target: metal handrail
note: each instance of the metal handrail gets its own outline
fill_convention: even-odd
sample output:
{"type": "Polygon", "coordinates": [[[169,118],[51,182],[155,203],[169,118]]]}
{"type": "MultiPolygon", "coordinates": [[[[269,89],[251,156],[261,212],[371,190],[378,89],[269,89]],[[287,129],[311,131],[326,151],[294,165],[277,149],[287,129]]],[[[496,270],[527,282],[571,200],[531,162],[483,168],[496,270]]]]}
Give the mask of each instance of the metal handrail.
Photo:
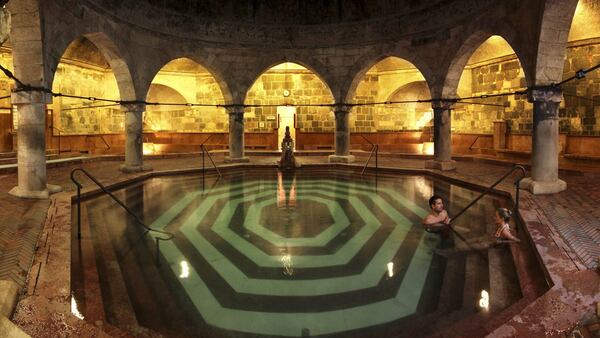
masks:
{"type": "Polygon", "coordinates": [[[107,142],[103,135],[95,135],[91,134],[93,135],[86,135],[86,138],[93,137],[99,137],[105,145],[106,146],[105,150],[110,150],[111,148],[110,144],[107,142]]]}
{"type": "Polygon", "coordinates": [[[108,195],[131,215],[136,221],[139,224],[148,231],[159,233],[167,236],[166,238],[156,237],[157,249],[158,247],[158,240],[170,240],[174,238],[174,234],[169,232],[152,228],[148,226],[141,220],[139,216],[132,211],[120,200],[115,196],[102,184],[94,177],[88,172],[82,168],[76,168],[71,171],[70,177],[72,181],[77,187],[77,212],[78,234],[78,239],[82,238],[81,237],[81,191],[82,185],[75,178],[75,172],[80,171],[83,173],[99,187],[104,193],[108,195]]]}
{"type": "Polygon", "coordinates": [[[366,162],[363,167],[361,174],[362,175],[364,174],[373,155],[374,152],[375,154],[375,169],[377,172],[378,168],[378,146],[379,145],[375,144],[373,145],[368,158],[366,162]]]}
{"type": "Polygon", "coordinates": [[[361,175],[363,175],[373,155],[374,152],[375,154],[375,168],[377,173],[378,167],[378,144],[376,144],[372,142],[367,138],[363,135],[359,135],[372,146],[369,156],[365,164],[361,173],[361,175]]]}
{"type": "Polygon", "coordinates": [[[205,170],[205,154],[207,155],[212,164],[219,176],[220,179],[222,176],[222,175],[218,167],[215,163],[210,153],[204,145],[205,144],[201,144],[202,158],[202,172],[204,176],[205,170]]]}
{"type": "Polygon", "coordinates": [[[504,175],[484,191],[476,198],[458,213],[454,217],[451,221],[452,223],[463,214],[468,209],[473,205],[480,199],[491,191],[495,187],[515,171],[520,170],[523,174],[515,181],[516,191],[516,203],[515,201],[516,211],[520,210],[519,209],[519,202],[520,182],[525,176],[527,172],[525,168],[521,165],[516,165],[512,168],[504,175]]]}
{"type": "Polygon", "coordinates": [[[481,135],[477,135],[475,139],[469,147],[469,148],[467,149],[472,150],[472,148],[475,144],[479,138],[480,136],[481,135]]]}

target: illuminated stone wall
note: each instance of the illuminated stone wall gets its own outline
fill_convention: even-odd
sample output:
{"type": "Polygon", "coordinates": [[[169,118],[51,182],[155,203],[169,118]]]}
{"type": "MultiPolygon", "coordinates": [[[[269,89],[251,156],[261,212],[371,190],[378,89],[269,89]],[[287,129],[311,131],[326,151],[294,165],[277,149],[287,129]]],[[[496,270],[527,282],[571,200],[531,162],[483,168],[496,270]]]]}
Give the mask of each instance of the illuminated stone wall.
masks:
{"type": "MultiPolygon", "coordinates": [[[[575,135],[591,135],[600,136],[600,71],[596,70],[587,74],[585,78],[580,80],[575,80],[567,83],[563,86],[564,98],[559,114],[560,118],[560,130],[575,135]]],[[[600,63],[600,39],[596,39],[576,43],[571,43],[572,47],[568,49],[567,59],[564,68],[564,78],[573,76],[575,72],[581,69],[587,69],[600,63]]]]}
{"type": "MultiPolygon", "coordinates": [[[[526,97],[516,97],[512,95],[483,99],[474,99],[469,101],[482,103],[486,105],[464,104],[457,104],[452,115],[452,128],[454,132],[477,133],[493,133],[493,122],[499,120],[510,120],[511,131],[517,133],[530,132],[532,128],[532,104],[528,103],[526,97]]],[[[471,72],[471,92],[463,95],[474,96],[505,93],[525,89],[527,85],[525,79],[523,71],[517,57],[513,55],[469,66],[464,72],[471,72]]]]}
{"type": "MultiPolygon", "coordinates": [[[[12,71],[13,67],[12,56],[9,49],[0,49],[0,65],[12,71]]],[[[6,77],[3,74],[0,78],[0,98],[11,94],[11,81],[6,77]]],[[[9,108],[11,107],[10,103],[10,99],[4,99],[0,101],[0,108],[9,108]]],[[[0,114],[8,113],[11,111],[3,109],[0,109],[0,114]]]]}
{"type": "MultiPolygon", "coordinates": [[[[425,100],[430,98],[429,90],[423,77],[417,69],[386,70],[382,71],[376,70],[367,72],[357,87],[353,102],[358,104],[372,102],[425,100]]],[[[357,106],[352,109],[350,116],[350,126],[352,132],[399,131],[406,130],[419,130],[429,123],[431,116],[431,103],[405,103],[403,104],[357,106]]]]}
{"type": "MultiPolygon", "coordinates": [[[[65,97],[55,97],[49,107],[53,112],[53,120],[54,126],[62,130],[62,135],[106,134],[123,132],[124,115],[119,106],[107,107],[92,107],[108,104],[104,102],[97,102],[65,97]],[[80,109],[82,107],[90,107],[80,109]]],[[[61,62],[58,67],[52,87],[53,91],[71,95],[89,96],[113,99],[120,99],[116,80],[111,70],[75,62],[61,62]]]]}
{"type": "MultiPolygon", "coordinates": [[[[245,115],[245,132],[269,132],[277,128],[277,106],[289,104],[333,104],[333,99],[328,88],[315,74],[307,70],[297,70],[290,71],[269,71],[259,77],[247,94],[245,103],[249,105],[274,105],[266,107],[254,107],[246,108],[245,115]],[[284,96],[284,90],[289,90],[289,96],[284,96]]],[[[296,113],[297,129],[303,132],[334,132],[334,115],[330,107],[298,107],[296,113]]]]}
{"type": "MultiPolygon", "coordinates": [[[[424,127],[430,124],[433,117],[431,103],[427,102],[422,103],[414,102],[409,103],[395,104],[376,108],[377,130],[380,131],[416,130],[420,130],[424,127]]],[[[425,100],[430,98],[430,94],[427,85],[424,81],[420,81],[410,83],[397,89],[389,98],[390,101],[410,101],[425,100]]]]}
{"type": "MultiPolygon", "coordinates": [[[[174,132],[228,132],[228,117],[224,108],[210,107],[194,107],[190,108],[179,106],[148,106],[144,120],[144,131],[149,132],[165,131],[174,132]]],[[[195,74],[159,72],[153,82],[147,99],[151,102],[186,103],[223,104],[224,100],[216,80],[208,73],[195,74]]]]}
{"type": "MultiPolygon", "coordinates": [[[[457,105],[452,115],[452,127],[454,132],[477,133],[492,133],[494,121],[505,120],[509,121],[511,133],[529,133],[533,130],[532,119],[533,105],[528,102],[525,96],[516,97],[512,95],[500,97],[472,100],[491,105],[457,105]]],[[[600,74],[596,71],[588,74],[585,79],[571,81],[563,86],[564,98],[559,111],[559,119],[560,132],[576,135],[600,135],[600,74]]],[[[472,80],[470,93],[462,93],[462,95],[476,96],[510,92],[526,89],[526,81],[518,60],[514,55],[469,66],[464,72],[469,72],[472,80]]],[[[569,43],[565,62],[563,79],[573,76],[577,70],[590,68],[600,62],[600,38],[569,43]]]]}

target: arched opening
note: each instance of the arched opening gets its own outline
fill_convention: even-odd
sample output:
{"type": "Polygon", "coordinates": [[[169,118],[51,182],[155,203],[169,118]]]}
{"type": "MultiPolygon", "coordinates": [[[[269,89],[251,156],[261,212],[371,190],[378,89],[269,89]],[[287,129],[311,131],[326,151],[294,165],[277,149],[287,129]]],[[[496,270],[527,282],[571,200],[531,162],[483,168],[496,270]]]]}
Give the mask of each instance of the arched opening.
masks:
{"type": "Polygon", "coordinates": [[[224,108],[216,105],[224,105],[224,96],[215,77],[208,70],[190,58],[177,58],[165,64],[155,76],[150,85],[146,99],[150,103],[159,103],[147,105],[144,120],[144,132],[149,134],[144,137],[146,153],[159,152],[177,152],[198,151],[200,144],[210,137],[207,144],[214,148],[223,148],[227,144],[226,139],[228,128],[228,119],[224,108]],[[193,106],[193,104],[199,104],[207,106],[193,106]]]}
{"type": "Polygon", "coordinates": [[[350,114],[351,141],[353,149],[359,148],[370,149],[370,145],[362,136],[379,145],[381,150],[414,153],[427,152],[428,146],[423,144],[429,142],[429,129],[433,116],[430,102],[416,102],[420,100],[429,100],[431,97],[428,85],[422,73],[409,61],[396,57],[387,57],[373,65],[363,76],[356,88],[352,103],[359,104],[389,102],[384,104],[357,106],[353,107],[350,114]],[[425,128],[426,134],[422,135],[425,128]]]}
{"type": "MultiPolygon", "coordinates": [[[[585,158],[591,156],[600,156],[600,114],[600,71],[596,70],[587,74],[584,79],[570,81],[562,85],[564,99],[561,105],[561,111],[559,117],[559,131],[564,135],[563,152],[570,158],[585,158]]],[[[566,55],[563,72],[563,79],[571,78],[579,69],[588,69],[600,63],[600,3],[592,0],[580,0],[577,5],[569,34],[566,50],[566,55]]]]}
{"type": "Polygon", "coordinates": [[[321,104],[329,105],[335,102],[329,88],[316,73],[298,63],[286,62],[271,67],[260,75],[246,94],[245,105],[257,105],[253,107],[247,107],[245,111],[245,137],[246,147],[253,149],[278,149],[286,126],[289,127],[295,142],[296,149],[320,149],[333,147],[333,135],[335,127],[335,120],[330,106],[315,106],[321,104]]]}
{"type": "MultiPolygon", "coordinates": [[[[84,151],[92,153],[99,153],[109,151],[123,151],[123,147],[113,146],[123,143],[124,115],[119,105],[106,102],[58,96],[54,98],[52,104],[48,105],[46,143],[48,148],[60,149],[61,152],[71,152],[84,151]]],[[[63,54],[57,67],[52,84],[52,90],[63,94],[119,100],[120,96],[119,85],[109,63],[97,45],[87,38],[82,36],[74,40],[67,48],[63,54]]]]}
{"type": "MultiPolygon", "coordinates": [[[[14,128],[16,121],[13,121],[13,111],[10,98],[12,86],[12,82],[9,78],[2,76],[0,79],[0,97],[5,97],[4,99],[0,99],[0,152],[8,152],[13,151],[13,135],[12,131],[14,128]]],[[[10,41],[6,41],[0,48],[0,65],[8,69],[12,72],[14,72],[13,65],[13,59],[11,49],[9,46],[10,41]]],[[[15,112],[14,116],[17,116],[15,108],[15,112]]]]}
{"type": "MultiPolygon", "coordinates": [[[[531,144],[530,134],[532,130],[532,105],[524,95],[507,95],[465,100],[455,105],[452,115],[453,147],[453,152],[462,153],[491,153],[511,149],[518,151],[528,152],[531,144]]],[[[461,98],[508,93],[527,89],[527,82],[524,71],[518,58],[513,49],[504,38],[494,35],[485,40],[473,53],[468,60],[464,68],[458,83],[457,94],[461,98]]]]}

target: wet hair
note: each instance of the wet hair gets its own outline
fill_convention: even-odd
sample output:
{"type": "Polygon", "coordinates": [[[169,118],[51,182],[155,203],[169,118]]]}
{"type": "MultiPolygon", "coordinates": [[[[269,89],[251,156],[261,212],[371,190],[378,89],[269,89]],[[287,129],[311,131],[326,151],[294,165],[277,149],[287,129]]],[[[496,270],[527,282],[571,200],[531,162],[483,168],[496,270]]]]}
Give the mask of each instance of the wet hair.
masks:
{"type": "Polygon", "coordinates": [[[512,215],[512,213],[509,209],[505,208],[498,208],[496,211],[500,217],[505,221],[503,222],[509,222],[512,215]]]}
{"type": "Polygon", "coordinates": [[[429,200],[429,205],[431,209],[434,204],[435,204],[436,200],[441,199],[443,200],[442,197],[441,197],[437,195],[433,195],[429,200]]]}

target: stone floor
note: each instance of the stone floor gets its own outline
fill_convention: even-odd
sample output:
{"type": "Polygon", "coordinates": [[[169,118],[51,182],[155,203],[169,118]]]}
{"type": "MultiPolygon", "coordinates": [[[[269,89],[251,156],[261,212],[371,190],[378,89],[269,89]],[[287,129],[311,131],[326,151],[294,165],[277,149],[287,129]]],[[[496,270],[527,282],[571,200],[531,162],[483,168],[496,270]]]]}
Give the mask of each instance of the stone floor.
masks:
{"type": "MultiPolygon", "coordinates": [[[[539,250],[552,251],[538,242],[547,241],[559,248],[556,254],[566,258],[557,263],[555,259],[547,259],[545,263],[553,280],[559,277],[561,286],[583,283],[587,280],[598,281],[586,271],[577,281],[569,281],[563,272],[582,272],[597,268],[600,254],[600,211],[594,208],[594,202],[600,200],[600,170],[593,164],[585,168],[584,172],[575,171],[573,167],[561,172],[561,176],[568,184],[567,191],[555,195],[535,196],[522,191],[521,213],[527,224],[543,224],[539,229],[535,227],[529,230],[539,250]]],[[[18,182],[16,173],[0,174],[0,275],[0,279],[11,279],[25,287],[27,274],[30,270],[36,250],[44,240],[40,235],[49,210],[52,206],[51,201],[24,200],[12,197],[7,192],[18,182]]],[[[75,187],[69,178],[70,170],[82,166],[103,183],[122,181],[140,174],[122,174],[118,169],[122,160],[112,158],[112,160],[94,158],[77,164],[64,164],[48,169],[48,183],[61,185],[66,191],[74,191],[75,187]]],[[[456,171],[434,173],[480,185],[489,185],[508,170],[506,163],[493,163],[488,160],[467,158],[457,162],[456,171]]],[[[149,158],[144,162],[157,171],[179,169],[198,168],[201,164],[199,157],[180,156],[169,158],[149,158]]],[[[424,160],[417,158],[401,158],[380,156],[379,167],[419,169],[424,168],[424,160]]],[[[517,318],[498,329],[495,335],[503,337],[503,332],[531,332],[529,328],[520,328],[517,318]]],[[[272,156],[251,156],[252,164],[274,164],[278,157],[272,156]]],[[[299,156],[300,163],[327,163],[327,156],[299,156]]],[[[502,190],[515,193],[513,185],[516,175],[499,185],[502,190]]],[[[85,188],[92,187],[91,181],[81,179],[85,188]]],[[[215,159],[218,164],[223,164],[224,157],[218,155],[215,159]]],[[[357,165],[364,163],[366,157],[357,157],[357,165]]],[[[573,313],[569,320],[578,321],[577,313],[573,313]]],[[[542,306],[541,314],[548,310],[542,306]]],[[[553,312],[547,312],[550,320],[553,312]]]]}

